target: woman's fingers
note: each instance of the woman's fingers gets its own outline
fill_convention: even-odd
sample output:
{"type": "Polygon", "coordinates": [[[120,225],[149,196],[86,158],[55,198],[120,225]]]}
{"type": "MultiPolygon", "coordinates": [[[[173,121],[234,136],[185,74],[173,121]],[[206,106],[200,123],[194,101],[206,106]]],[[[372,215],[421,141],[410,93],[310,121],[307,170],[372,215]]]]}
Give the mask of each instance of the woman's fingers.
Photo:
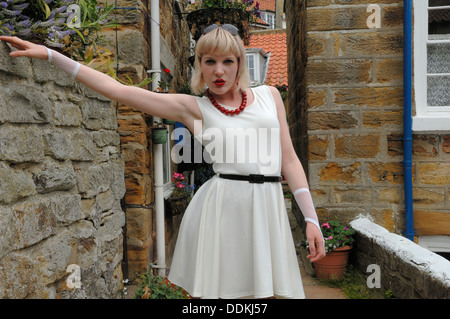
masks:
{"type": "Polygon", "coordinates": [[[48,59],[47,51],[44,46],[37,45],[33,43],[23,40],[17,37],[4,36],[0,36],[0,40],[9,43],[10,45],[19,50],[10,52],[10,57],[25,57],[36,58],[44,60],[48,59]]]}

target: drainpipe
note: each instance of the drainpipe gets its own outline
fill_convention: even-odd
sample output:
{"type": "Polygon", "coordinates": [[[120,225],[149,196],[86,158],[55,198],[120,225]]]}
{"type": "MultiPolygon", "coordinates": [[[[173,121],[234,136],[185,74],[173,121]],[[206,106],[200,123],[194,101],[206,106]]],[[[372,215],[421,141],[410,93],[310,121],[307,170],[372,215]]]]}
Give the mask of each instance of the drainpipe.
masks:
{"type": "MultiPolygon", "coordinates": [[[[165,250],[164,208],[163,183],[163,144],[153,144],[154,167],[155,189],[156,228],[157,254],[157,265],[153,268],[159,268],[159,276],[165,276],[166,265],[165,250]]],[[[152,70],[147,72],[154,74],[154,79],[152,82],[152,89],[155,91],[161,78],[160,61],[160,41],[159,14],[160,10],[159,5],[159,0],[151,0],[151,50],[152,70]]],[[[160,121],[159,117],[154,116],[153,121],[160,121]]]]}
{"type": "Polygon", "coordinates": [[[406,237],[412,241],[414,240],[413,200],[412,191],[412,0],[404,0],[404,19],[403,23],[404,48],[404,55],[403,59],[404,67],[403,81],[404,87],[404,136],[403,140],[404,158],[404,187],[405,209],[405,215],[406,229],[404,233],[406,237]]]}

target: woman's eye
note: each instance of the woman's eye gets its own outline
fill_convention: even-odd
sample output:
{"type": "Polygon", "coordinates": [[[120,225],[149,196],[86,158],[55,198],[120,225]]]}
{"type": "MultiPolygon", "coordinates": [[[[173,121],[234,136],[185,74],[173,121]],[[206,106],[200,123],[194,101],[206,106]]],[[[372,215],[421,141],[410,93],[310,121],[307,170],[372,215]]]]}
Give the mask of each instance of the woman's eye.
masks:
{"type": "Polygon", "coordinates": [[[224,62],[227,64],[234,63],[234,61],[230,59],[231,60],[225,60],[224,62]]]}
{"type": "Polygon", "coordinates": [[[207,65],[208,64],[212,64],[216,62],[213,60],[206,60],[207,65]]]}

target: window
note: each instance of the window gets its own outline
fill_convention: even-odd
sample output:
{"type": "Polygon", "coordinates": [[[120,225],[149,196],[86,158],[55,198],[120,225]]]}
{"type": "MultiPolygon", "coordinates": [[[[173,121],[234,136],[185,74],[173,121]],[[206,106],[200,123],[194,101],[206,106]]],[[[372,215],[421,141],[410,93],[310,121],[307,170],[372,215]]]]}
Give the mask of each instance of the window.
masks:
{"type": "Polygon", "coordinates": [[[254,48],[246,48],[246,61],[250,79],[251,86],[262,85],[266,80],[267,70],[270,56],[270,52],[266,54],[262,49],[254,48]]]}
{"type": "Polygon", "coordinates": [[[256,81],[258,78],[257,74],[256,73],[257,71],[255,66],[256,62],[256,54],[252,53],[246,55],[247,66],[250,78],[250,80],[252,83],[256,81]]]}
{"type": "Polygon", "coordinates": [[[269,29],[274,29],[275,27],[275,14],[270,12],[261,12],[261,19],[264,21],[269,24],[268,30],[269,29]]]}
{"type": "Polygon", "coordinates": [[[414,92],[415,98],[416,114],[413,118],[413,131],[439,131],[443,130],[450,131],[450,12],[450,0],[414,0],[414,92]]]}

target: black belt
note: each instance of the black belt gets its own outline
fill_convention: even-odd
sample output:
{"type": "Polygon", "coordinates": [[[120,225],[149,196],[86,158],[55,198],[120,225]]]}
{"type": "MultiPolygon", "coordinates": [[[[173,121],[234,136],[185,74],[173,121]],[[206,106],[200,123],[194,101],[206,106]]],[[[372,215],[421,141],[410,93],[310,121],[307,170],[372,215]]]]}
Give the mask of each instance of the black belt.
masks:
{"type": "Polygon", "coordinates": [[[247,181],[251,183],[255,183],[274,182],[280,182],[282,181],[282,177],[278,176],[268,176],[257,174],[244,175],[224,174],[219,174],[219,177],[222,178],[234,180],[247,181]]]}

